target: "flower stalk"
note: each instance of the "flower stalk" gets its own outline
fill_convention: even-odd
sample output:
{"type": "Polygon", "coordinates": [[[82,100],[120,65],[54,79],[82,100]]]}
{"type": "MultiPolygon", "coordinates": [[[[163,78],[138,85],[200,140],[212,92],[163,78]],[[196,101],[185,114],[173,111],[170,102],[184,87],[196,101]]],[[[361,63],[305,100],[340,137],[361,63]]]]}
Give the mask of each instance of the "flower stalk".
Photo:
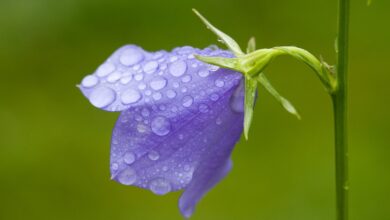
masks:
{"type": "Polygon", "coordinates": [[[332,98],[334,111],[335,141],[335,156],[336,178],[337,219],[338,220],[348,220],[348,193],[349,189],[348,172],[348,166],[347,123],[347,82],[348,60],[348,46],[349,24],[349,0],[339,0],[338,30],[337,47],[338,48],[337,55],[337,90],[332,94],[332,98]]]}

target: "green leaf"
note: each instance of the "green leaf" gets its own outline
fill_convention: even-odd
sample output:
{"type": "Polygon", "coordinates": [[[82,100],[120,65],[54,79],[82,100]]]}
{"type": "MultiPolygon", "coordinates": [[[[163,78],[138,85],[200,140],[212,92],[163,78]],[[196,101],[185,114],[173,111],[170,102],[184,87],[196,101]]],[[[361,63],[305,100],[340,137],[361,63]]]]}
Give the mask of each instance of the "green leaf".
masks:
{"type": "Polygon", "coordinates": [[[288,100],[281,96],[271,84],[264,74],[262,72],[257,78],[260,84],[262,84],[267,91],[283,106],[285,110],[294,115],[299,119],[301,119],[301,118],[298,112],[295,108],[288,100]]]}
{"type": "Polygon", "coordinates": [[[246,77],[245,78],[245,89],[244,118],[244,135],[247,140],[248,138],[249,130],[252,122],[254,106],[255,102],[255,98],[257,90],[257,81],[248,76],[246,77]]]}
{"type": "Polygon", "coordinates": [[[248,40],[247,52],[248,54],[255,51],[256,49],[256,42],[255,37],[251,37],[249,41],[248,40]]]}
{"type": "Polygon", "coordinates": [[[215,27],[204,17],[195,9],[192,9],[195,14],[200,18],[207,27],[209,29],[218,36],[223,43],[238,57],[244,55],[240,47],[235,40],[234,40],[229,36],[221,31],[215,27]]]}

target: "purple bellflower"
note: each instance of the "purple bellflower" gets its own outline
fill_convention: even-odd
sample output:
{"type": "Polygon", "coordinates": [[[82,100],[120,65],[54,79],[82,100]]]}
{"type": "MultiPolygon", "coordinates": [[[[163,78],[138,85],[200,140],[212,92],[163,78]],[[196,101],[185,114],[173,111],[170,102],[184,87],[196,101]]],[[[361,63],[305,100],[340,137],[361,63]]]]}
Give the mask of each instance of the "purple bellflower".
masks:
{"type": "Polygon", "coordinates": [[[262,85],[287,111],[299,117],[298,113],[291,103],[276,91],[265,76],[263,71],[274,58],[280,55],[289,55],[305,63],[315,71],[328,90],[332,90],[335,81],[328,65],[320,61],[307,51],[296,47],[278,47],[256,50],[254,39],[250,39],[246,53],[242,52],[238,44],[230,37],[210,24],[204,17],[194,10],[208,28],[216,34],[229,50],[222,50],[214,46],[203,49],[198,49],[188,46],[175,48],[170,52],[164,51],[148,52],[135,45],[124,46],[116,51],[92,74],[85,77],[81,82],[80,89],[93,106],[106,111],[120,111],[121,113],[112,133],[110,167],[112,179],[124,185],[132,185],[149,190],[158,195],[163,195],[173,191],[184,190],[179,200],[179,208],[183,216],[190,217],[198,201],[229,172],[232,166],[231,153],[242,133],[247,137],[252,118],[258,84],[262,85]]]}
{"type": "Polygon", "coordinates": [[[133,45],[128,45],[117,50],[91,75],[86,76],[81,83],[80,88],[83,93],[95,107],[108,111],[122,111],[113,131],[111,143],[111,169],[112,179],[124,185],[132,185],[147,189],[158,195],[163,195],[170,192],[185,189],[179,201],[179,208],[184,216],[188,217],[192,214],[194,207],[201,197],[227,174],[231,168],[230,156],[234,146],[239,139],[243,129],[244,94],[241,73],[207,64],[195,59],[194,54],[206,56],[233,57],[230,52],[211,47],[202,50],[189,47],[183,47],[177,48],[170,52],[162,51],[151,53],[133,45]]]}

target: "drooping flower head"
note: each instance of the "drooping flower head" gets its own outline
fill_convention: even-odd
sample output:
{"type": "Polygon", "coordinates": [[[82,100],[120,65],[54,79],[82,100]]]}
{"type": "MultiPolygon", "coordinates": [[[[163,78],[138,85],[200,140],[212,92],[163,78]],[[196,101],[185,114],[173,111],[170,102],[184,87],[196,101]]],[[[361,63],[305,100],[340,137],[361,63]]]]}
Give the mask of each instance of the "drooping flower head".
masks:
{"type": "Polygon", "coordinates": [[[111,173],[114,180],[125,185],[132,185],[147,189],[157,194],[162,195],[174,191],[184,189],[179,204],[180,209],[184,216],[190,216],[198,200],[212,187],[224,177],[231,168],[230,155],[235,144],[241,136],[243,121],[243,104],[244,98],[241,74],[233,71],[206,64],[194,58],[194,54],[212,56],[233,57],[230,52],[211,47],[202,50],[189,47],[179,47],[170,52],[163,51],[153,52],[148,52],[139,47],[132,45],[128,45],[117,50],[91,75],[86,76],[82,81],[80,88],[83,93],[94,106],[107,111],[122,111],[113,131],[111,143],[111,173]]]}

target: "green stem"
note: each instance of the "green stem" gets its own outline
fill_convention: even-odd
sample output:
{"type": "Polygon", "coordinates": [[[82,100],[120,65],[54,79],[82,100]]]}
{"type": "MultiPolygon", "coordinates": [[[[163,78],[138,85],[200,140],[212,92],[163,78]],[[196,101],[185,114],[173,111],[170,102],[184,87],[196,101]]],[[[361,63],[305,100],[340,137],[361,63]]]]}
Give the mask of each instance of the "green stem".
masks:
{"type": "Polygon", "coordinates": [[[338,48],[337,59],[337,90],[333,93],[332,97],[334,109],[335,137],[336,187],[337,211],[337,220],[348,220],[348,193],[349,189],[348,176],[348,166],[347,125],[347,84],[348,50],[348,36],[349,14],[349,0],[339,0],[338,32],[338,40],[337,44],[338,48]]]}

